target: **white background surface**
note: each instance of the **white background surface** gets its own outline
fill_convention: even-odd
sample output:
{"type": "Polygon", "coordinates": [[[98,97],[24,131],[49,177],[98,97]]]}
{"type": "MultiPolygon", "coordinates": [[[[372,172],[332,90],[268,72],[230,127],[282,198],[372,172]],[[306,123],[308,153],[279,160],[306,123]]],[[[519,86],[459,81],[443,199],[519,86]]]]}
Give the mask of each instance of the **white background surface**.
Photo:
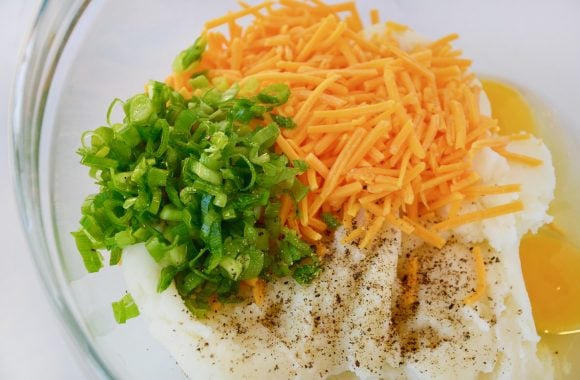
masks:
{"type": "Polygon", "coordinates": [[[86,377],[58,318],[44,291],[26,244],[26,238],[21,228],[14,200],[13,187],[10,177],[9,140],[8,128],[9,104],[16,67],[21,46],[36,14],[39,0],[0,0],[0,258],[0,379],[82,379],[86,377]]]}

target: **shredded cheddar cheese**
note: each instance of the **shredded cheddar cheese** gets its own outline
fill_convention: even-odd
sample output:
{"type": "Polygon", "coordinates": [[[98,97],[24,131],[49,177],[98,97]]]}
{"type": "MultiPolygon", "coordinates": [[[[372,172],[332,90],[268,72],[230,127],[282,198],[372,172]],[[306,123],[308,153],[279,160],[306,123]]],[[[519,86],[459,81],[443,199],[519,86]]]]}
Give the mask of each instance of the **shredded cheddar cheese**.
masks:
{"type": "Polygon", "coordinates": [[[507,151],[505,148],[494,148],[494,151],[502,156],[508,160],[530,166],[539,166],[543,164],[543,161],[533,157],[528,156],[507,151]]]}
{"type": "Polygon", "coordinates": [[[467,305],[471,304],[475,302],[485,295],[486,289],[486,275],[485,266],[482,255],[480,246],[476,246],[471,249],[473,255],[475,264],[476,272],[476,285],[475,292],[465,298],[464,303],[467,305]]]}
{"type": "Polygon", "coordinates": [[[265,285],[266,285],[265,281],[257,278],[253,278],[255,279],[243,280],[242,284],[251,288],[253,298],[255,304],[259,306],[263,304],[265,297],[265,285]]]}
{"type": "Polygon", "coordinates": [[[524,207],[522,201],[514,201],[509,203],[474,212],[464,214],[452,217],[442,222],[438,223],[433,226],[434,230],[439,231],[449,229],[472,222],[496,217],[520,211],[522,211],[524,207]]]}
{"type": "MultiPolygon", "coordinates": [[[[309,2],[281,0],[252,6],[241,3],[243,9],[207,22],[204,33],[208,41],[207,50],[194,71],[208,70],[211,81],[220,76],[231,84],[238,81],[244,92],[253,83],[256,91],[272,83],[286,83],[293,93],[282,110],[283,116],[293,117],[297,128],[284,130],[276,141],[277,149],[291,160],[304,160],[310,167],[300,179],[310,187],[311,193],[294,208],[288,196],[282,198],[281,221],[310,241],[318,242],[325,228],[316,224],[322,210],[336,214],[347,224],[362,210],[367,214],[367,225],[354,230],[345,237],[343,243],[362,237],[361,246],[369,246],[383,225],[390,224],[439,248],[446,243],[436,232],[464,224],[519,211],[524,207],[519,201],[467,214],[457,215],[464,199],[521,191],[518,184],[493,187],[482,186],[479,176],[473,170],[471,160],[476,151],[488,147],[509,160],[533,166],[542,164],[541,160],[509,152],[504,148],[512,139],[495,135],[498,129],[496,121],[479,113],[479,100],[482,90],[469,71],[471,62],[450,44],[459,36],[453,33],[430,43],[417,44],[409,50],[399,43],[400,35],[409,31],[406,26],[391,22],[382,24],[384,30],[373,33],[366,31],[353,1],[329,5],[319,1],[309,2]],[[451,205],[450,218],[431,226],[420,219],[447,205],[451,205]],[[238,20],[245,17],[254,17],[247,27],[238,26],[238,20]]],[[[166,82],[186,96],[194,91],[187,79],[194,73],[190,69],[169,77],[166,82]]],[[[376,29],[381,25],[378,12],[374,9],[369,15],[376,29]]]]}
{"type": "Polygon", "coordinates": [[[404,305],[408,307],[415,303],[417,299],[418,287],[419,261],[417,257],[412,256],[407,263],[407,274],[406,283],[407,287],[403,299],[404,305]]]}
{"type": "Polygon", "coordinates": [[[366,231],[362,228],[357,228],[352,231],[346,236],[343,238],[341,242],[344,244],[350,243],[352,241],[360,237],[366,233],[366,231]]]}

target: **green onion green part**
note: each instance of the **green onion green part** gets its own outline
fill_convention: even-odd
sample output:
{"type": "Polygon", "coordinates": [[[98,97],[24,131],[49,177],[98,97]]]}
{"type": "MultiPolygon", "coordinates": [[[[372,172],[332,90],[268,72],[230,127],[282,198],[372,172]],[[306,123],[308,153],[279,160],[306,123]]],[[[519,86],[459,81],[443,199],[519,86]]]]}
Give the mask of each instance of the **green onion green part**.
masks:
{"type": "MultiPolygon", "coordinates": [[[[173,284],[193,314],[199,316],[206,314],[213,296],[223,303],[240,301],[239,282],[259,277],[267,281],[288,275],[303,285],[310,282],[320,273],[320,265],[312,247],[299,238],[296,233],[280,226],[280,195],[287,193],[298,203],[310,190],[296,178],[308,168],[303,161],[289,162],[287,157],[276,152],[273,147],[281,128],[295,128],[293,120],[276,114],[275,108],[289,100],[290,90],[285,84],[273,84],[266,87],[254,97],[240,97],[240,87],[214,78],[211,85],[206,71],[192,74],[189,82],[199,95],[187,99],[162,82],[150,81],[146,93],[138,94],[124,101],[115,98],[107,112],[107,125],[82,134],[82,146],[77,152],[99,186],[99,192],[87,197],[81,208],[80,229],[72,234],[87,270],[95,273],[104,266],[101,251],[110,251],[109,264],[116,265],[122,261],[122,249],[141,242],[162,269],[157,288],[160,293],[173,284]],[[121,123],[111,123],[112,108],[120,104],[125,115],[121,123]]],[[[178,73],[192,69],[205,49],[205,39],[199,38],[193,46],[179,54],[174,63],[174,71],[178,73]]],[[[121,323],[139,314],[130,294],[112,304],[116,320],[121,323]]],[[[323,218],[331,229],[338,225],[333,216],[323,218]]]]}
{"type": "Polygon", "coordinates": [[[323,221],[327,226],[330,230],[336,230],[341,224],[336,218],[335,216],[328,212],[323,212],[321,216],[323,221]]]}
{"type": "Polygon", "coordinates": [[[139,315],[139,310],[132,297],[128,292],[118,301],[112,303],[112,306],[114,317],[117,323],[122,324],[126,323],[126,321],[139,315]]]}

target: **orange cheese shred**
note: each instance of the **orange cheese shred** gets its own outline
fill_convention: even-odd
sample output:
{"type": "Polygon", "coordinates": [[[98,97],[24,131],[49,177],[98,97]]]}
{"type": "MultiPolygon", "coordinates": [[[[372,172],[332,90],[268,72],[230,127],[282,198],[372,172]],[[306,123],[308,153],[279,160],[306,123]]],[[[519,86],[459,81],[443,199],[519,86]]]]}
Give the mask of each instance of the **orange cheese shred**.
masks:
{"type": "Polygon", "coordinates": [[[532,157],[528,156],[507,151],[507,149],[495,147],[494,151],[505,158],[510,161],[519,163],[530,166],[540,166],[544,163],[542,160],[532,157]]]}
{"type": "Polygon", "coordinates": [[[426,242],[440,249],[446,244],[446,240],[435,232],[428,229],[409,217],[406,216],[402,219],[414,227],[413,233],[417,236],[422,239],[426,242]]]}
{"type": "Polygon", "coordinates": [[[355,240],[365,234],[366,231],[365,230],[361,228],[358,228],[352,231],[341,240],[341,243],[346,244],[350,243],[351,241],[355,240]]]}
{"type": "Polygon", "coordinates": [[[379,11],[376,9],[371,9],[370,14],[371,24],[373,24],[374,25],[379,23],[380,21],[379,11]]]}
{"type": "Polygon", "coordinates": [[[415,303],[417,299],[418,287],[419,262],[417,257],[413,256],[408,260],[407,264],[407,268],[406,289],[404,295],[403,301],[404,305],[408,307],[415,303]]]}
{"type": "Polygon", "coordinates": [[[466,188],[461,191],[463,194],[470,195],[475,195],[479,196],[490,195],[504,194],[517,192],[521,192],[521,184],[508,184],[509,185],[473,186],[466,188]]]}
{"type": "Polygon", "coordinates": [[[366,233],[362,241],[360,242],[359,247],[363,249],[370,245],[375,237],[379,234],[386,220],[384,216],[378,216],[373,222],[366,233]]]}
{"type": "Polygon", "coordinates": [[[509,203],[477,211],[456,216],[441,222],[434,225],[434,229],[438,231],[444,230],[456,227],[461,225],[496,217],[521,211],[524,209],[523,203],[520,201],[514,201],[509,203]]]}
{"type": "Polygon", "coordinates": [[[476,246],[471,249],[473,256],[477,275],[476,279],[476,283],[475,292],[470,295],[464,299],[464,303],[467,305],[471,304],[482,298],[485,294],[486,290],[486,273],[485,266],[482,255],[480,246],[476,246]]]}

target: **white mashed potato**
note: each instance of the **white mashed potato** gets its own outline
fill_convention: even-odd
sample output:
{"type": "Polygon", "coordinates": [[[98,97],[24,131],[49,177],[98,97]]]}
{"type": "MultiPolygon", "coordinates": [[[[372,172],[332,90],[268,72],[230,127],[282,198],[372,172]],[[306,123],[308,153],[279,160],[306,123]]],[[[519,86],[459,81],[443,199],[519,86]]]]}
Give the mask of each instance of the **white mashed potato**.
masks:
{"type": "MultiPolygon", "coordinates": [[[[169,350],[187,376],[193,379],[325,378],[334,375],[364,379],[393,378],[429,379],[548,379],[554,376],[550,355],[539,344],[521,271],[518,250],[521,236],[528,231],[533,231],[551,219],[546,212],[553,195],[555,179],[550,152],[539,139],[513,141],[506,149],[542,159],[544,165],[533,168],[510,163],[490,149],[484,149],[474,158],[475,168],[485,185],[522,183],[522,193],[484,197],[475,203],[465,204],[461,213],[520,199],[526,208],[523,212],[469,224],[448,232],[446,246],[439,250],[392,229],[385,230],[372,249],[361,251],[354,245],[340,244],[344,231],[338,229],[333,243],[334,249],[319,280],[307,287],[283,280],[268,285],[266,299],[261,308],[251,302],[223,307],[220,313],[198,321],[190,315],[173,285],[160,295],[156,290],[159,269],[142,244],[126,249],[123,258],[123,267],[128,288],[150,326],[151,333],[169,350]],[[469,248],[475,243],[481,244],[486,269],[487,296],[469,306],[462,301],[476,288],[475,261],[469,248]],[[409,257],[417,257],[420,264],[417,301],[411,305],[404,305],[405,282],[403,274],[409,257]]],[[[481,105],[482,111],[490,109],[485,99],[481,105]]]]}
{"type": "MultiPolygon", "coordinates": [[[[343,231],[337,231],[334,255],[330,258],[322,277],[311,286],[303,287],[290,280],[269,285],[265,305],[259,307],[251,303],[229,306],[207,320],[196,320],[187,311],[173,286],[161,294],[155,292],[159,269],[141,244],[124,251],[123,266],[128,287],[143,315],[149,321],[152,334],[169,350],[189,377],[206,379],[279,378],[321,378],[349,371],[362,379],[387,378],[445,379],[504,378],[548,379],[553,373],[550,357],[540,349],[520,268],[518,248],[521,235],[549,221],[546,211],[552,197],[555,181],[549,152],[538,139],[512,142],[508,149],[543,159],[544,165],[538,168],[510,165],[500,156],[489,150],[481,151],[476,169],[487,184],[523,183],[521,194],[486,197],[481,203],[488,207],[518,197],[524,202],[525,211],[463,226],[450,233],[448,244],[441,251],[391,229],[384,231],[375,249],[363,252],[353,245],[339,244],[343,231]],[[397,274],[405,265],[407,254],[418,257],[420,264],[418,303],[411,307],[402,306],[403,285],[397,274]],[[475,287],[474,261],[468,247],[476,242],[482,242],[487,275],[487,298],[468,306],[462,301],[475,287]]],[[[465,212],[482,206],[474,203],[465,207],[465,212]]]]}

